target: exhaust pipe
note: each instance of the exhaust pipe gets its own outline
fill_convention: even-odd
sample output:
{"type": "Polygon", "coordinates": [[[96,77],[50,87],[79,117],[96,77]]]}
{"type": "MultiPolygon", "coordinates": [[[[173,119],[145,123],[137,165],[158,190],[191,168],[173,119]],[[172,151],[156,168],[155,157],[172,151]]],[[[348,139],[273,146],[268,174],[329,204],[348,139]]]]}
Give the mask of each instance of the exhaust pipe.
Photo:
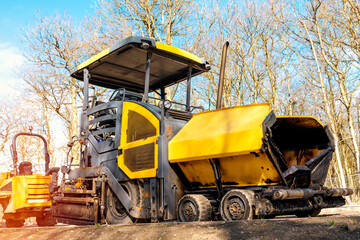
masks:
{"type": "MultiPolygon", "coordinates": [[[[224,74],[226,62],[227,48],[228,50],[229,43],[227,40],[223,46],[221,62],[220,73],[218,88],[217,99],[216,105],[216,109],[220,109],[222,104],[222,94],[223,90],[224,74]]],[[[210,162],[212,166],[214,174],[215,182],[215,184],[217,188],[218,193],[218,197],[220,200],[223,195],[224,195],[223,190],[221,178],[221,173],[219,167],[218,159],[211,159],[210,162]]]]}
{"type": "Polygon", "coordinates": [[[223,46],[222,53],[221,65],[220,70],[220,74],[218,88],[217,100],[216,105],[216,109],[220,109],[222,104],[222,100],[223,88],[224,77],[226,62],[227,51],[229,44],[229,43],[227,40],[223,46]]]}

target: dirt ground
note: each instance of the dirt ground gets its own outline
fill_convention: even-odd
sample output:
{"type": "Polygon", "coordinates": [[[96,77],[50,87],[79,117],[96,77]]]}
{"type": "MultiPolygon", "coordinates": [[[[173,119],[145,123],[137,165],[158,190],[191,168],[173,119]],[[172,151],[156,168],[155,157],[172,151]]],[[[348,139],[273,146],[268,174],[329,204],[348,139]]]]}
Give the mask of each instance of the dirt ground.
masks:
{"type": "Polygon", "coordinates": [[[323,210],[319,216],[314,218],[299,218],[288,216],[284,216],[269,220],[262,219],[249,221],[225,222],[220,221],[216,222],[184,223],[173,222],[161,223],[147,223],[131,225],[93,226],[81,226],[63,225],[59,224],[54,227],[37,227],[35,223],[27,223],[23,228],[10,229],[0,228],[0,239],[13,240],[26,240],[30,239],[43,240],[50,240],[61,239],[70,240],[105,239],[150,239],[165,240],[170,239],[179,240],[192,239],[196,240],[209,239],[213,240],[220,239],[329,239],[360,239],[360,206],[345,206],[345,207],[323,210]]]}

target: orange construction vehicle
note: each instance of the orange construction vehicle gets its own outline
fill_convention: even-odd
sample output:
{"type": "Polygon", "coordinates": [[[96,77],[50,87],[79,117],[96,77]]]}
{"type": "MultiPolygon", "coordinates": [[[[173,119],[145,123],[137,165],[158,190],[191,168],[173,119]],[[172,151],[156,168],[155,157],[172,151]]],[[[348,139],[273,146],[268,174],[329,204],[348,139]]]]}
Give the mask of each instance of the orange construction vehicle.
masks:
{"type": "Polygon", "coordinates": [[[38,226],[52,226],[56,224],[56,222],[51,216],[51,204],[49,190],[49,185],[51,185],[51,174],[55,171],[59,171],[59,168],[49,168],[50,157],[48,152],[47,143],[44,137],[37,134],[33,134],[30,130],[30,133],[21,132],[15,135],[12,141],[11,147],[11,151],[13,163],[13,170],[9,172],[0,173],[0,203],[3,209],[3,219],[5,219],[7,227],[22,227],[26,219],[30,217],[36,217],[36,219],[38,226]],[[31,162],[23,161],[18,164],[18,157],[16,147],[16,139],[20,136],[39,137],[44,142],[45,170],[46,176],[33,173],[33,166],[31,162]]]}

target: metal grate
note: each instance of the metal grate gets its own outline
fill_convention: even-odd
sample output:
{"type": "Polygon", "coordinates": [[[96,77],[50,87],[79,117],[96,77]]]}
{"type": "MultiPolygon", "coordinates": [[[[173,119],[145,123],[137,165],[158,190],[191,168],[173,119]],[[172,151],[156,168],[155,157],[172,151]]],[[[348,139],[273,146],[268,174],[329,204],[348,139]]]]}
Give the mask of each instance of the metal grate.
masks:
{"type": "Polygon", "coordinates": [[[156,135],[156,130],[155,126],[152,125],[150,121],[140,114],[134,111],[130,110],[129,109],[128,118],[127,141],[128,143],[156,135]]]}
{"type": "Polygon", "coordinates": [[[147,144],[132,148],[124,150],[124,165],[128,167],[130,171],[134,172],[144,170],[150,169],[154,168],[155,163],[154,150],[154,143],[151,143],[147,144]]]}

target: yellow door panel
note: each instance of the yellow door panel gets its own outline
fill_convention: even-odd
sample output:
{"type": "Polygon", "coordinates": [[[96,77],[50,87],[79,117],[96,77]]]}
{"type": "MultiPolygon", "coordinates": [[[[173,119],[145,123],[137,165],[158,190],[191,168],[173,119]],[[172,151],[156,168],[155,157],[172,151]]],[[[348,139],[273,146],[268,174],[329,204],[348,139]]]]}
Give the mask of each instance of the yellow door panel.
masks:
{"type": "Polygon", "coordinates": [[[149,110],[138,104],[131,102],[123,102],[122,126],[121,129],[121,141],[119,149],[120,154],[118,156],[118,165],[130,179],[155,177],[158,166],[158,145],[156,142],[157,138],[160,134],[159,121],[149,110]]]}

